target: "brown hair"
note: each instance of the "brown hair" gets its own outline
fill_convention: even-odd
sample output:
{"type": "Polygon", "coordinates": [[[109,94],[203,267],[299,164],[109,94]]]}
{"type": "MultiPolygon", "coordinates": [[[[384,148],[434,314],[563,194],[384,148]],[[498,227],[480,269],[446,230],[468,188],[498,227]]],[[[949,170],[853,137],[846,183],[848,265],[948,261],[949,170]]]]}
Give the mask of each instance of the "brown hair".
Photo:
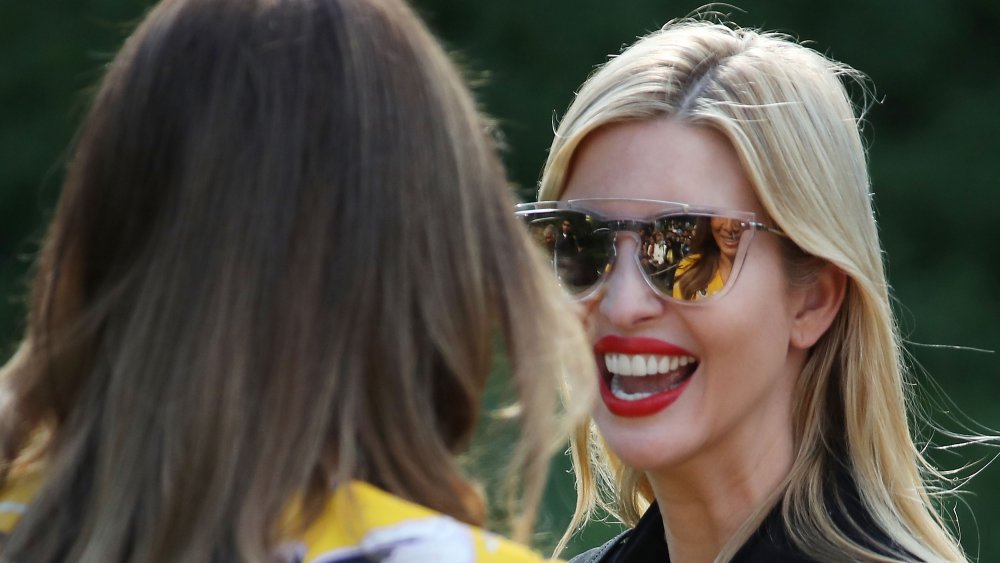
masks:
{"type": "Polygon", "coordinates": [[[398,0],[164,0],[150,12],[109,66],[79,137],[37,267],[27,333],[16,356],[2,369],[0,431],[4,475],[36,445],[47,479],[8,542],[6,559],[34,561],[200,561],[263,560],[284,532],[278,525],[292,497],[302,492],[307,522],[335,484],[357,478],[467,522],[482,523],[482,502],[454,456],[471,438],[498,334],[512,361],[524,427],[511,474],[524,479],[516,537],[528,537],[553,443],[550,423],[562,363],[572,373],[587,374],[583,335],[510,211],[512,202],[493,144],[457,71],[415,15],[398,0]]]}
{"type": "Polygon", "coordinates": [[[677,281],[683,299],[688,300],[694,299],[696,294],[709,286],[719,266],[721,252],[712,235],[712,230],[709,217],[700,217],[696,225],[693,239],[690,244],[697,256],[691,265],[680,276],[677,281]]]}

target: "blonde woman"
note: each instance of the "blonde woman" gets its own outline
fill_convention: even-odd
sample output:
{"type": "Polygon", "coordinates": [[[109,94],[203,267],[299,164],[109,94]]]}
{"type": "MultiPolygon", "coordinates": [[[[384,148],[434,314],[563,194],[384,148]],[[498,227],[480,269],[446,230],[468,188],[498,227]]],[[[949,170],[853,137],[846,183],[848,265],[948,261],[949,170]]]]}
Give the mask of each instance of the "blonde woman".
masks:
{"type": "Polygon", "coordinates": [[[558,286],[545,274],[521,225],[506,211],[512,203],[494,146],[456,69],[410,9],[399,0],[164,0],[149,13],[108,67],[76,145],[34,278],[27,332],[16,356],[3,367],[0,383],[0,526],[6,535],[2,561],[33,562],[431,561],[540,562],[533,552],[483,532],[485,501],[456,458],[469,444],[497,342],[511,358],[523,432],[513,456],[512,534],[529,540],[556,428],[552,423],[561,371],[588,373],[586,341],[558,286]]]}
{"type": "Polygon", "coordinates": [[[641,39],[595,72],[579,91],[557,130],[541,182],[539,203],[522,205],[518,213],[533,229],[568,221],[579,248],[579,260],[556,268],[564,286],[582,303],[599,369],[600,399],[591,412],[596,427],[580,429],[573,448],[580,497],[570,531],[585,522],[597,504],[606,507],[632,529],[573,560],[583,562],[965,561],[965,556],[930,499],[938,474],[911,439],[899,340],[889,302],[857,113],[844,85],[865,86],[860,73],[779,35],[699,21],[679,21],[641,39]],[[661,275],[637,257],[640,232],[676,233],[681,239],[679,259],[691,262],[700,251],[694,240],[712,240],[711,222],[729,226],[721,244],[734,246],[728,272],[709,267],[703,281],[718,278],[712,291],[688,291],[676,270],[661,275]]]}

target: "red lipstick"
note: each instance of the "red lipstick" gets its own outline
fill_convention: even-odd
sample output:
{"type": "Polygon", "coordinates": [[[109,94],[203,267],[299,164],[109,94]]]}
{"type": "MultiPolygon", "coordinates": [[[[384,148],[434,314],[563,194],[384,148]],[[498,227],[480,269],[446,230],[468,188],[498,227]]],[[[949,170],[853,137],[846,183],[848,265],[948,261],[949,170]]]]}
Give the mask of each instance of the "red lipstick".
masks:
{"type": "Polygon", "coordinates": [[[679,356],[694,356],[694,354],[676,345],[661,340],[650,338],[632,337],[606,336],[599,339],[594,345],[595,354],[615,353],[630,354],[645,354],[679,356]]]}
{"type": "Polygon", "coordinates": [[[595,343],[594,350],[600,374],[600,394],[609,411],[616,416],[627,417],[640,417],[649,416],[665,409],[675,402],[683,392],[690,380],[697,363],[690,365],[688,375],[678,384],[670,389],[656,393],[641,399],[626,399],[616,396],[611,389],[611,377],[629,377],[612,375],[605,366],[605,354],[673,356],[682,356],[695,357],[692,353],[680,347],[661,340],[648,338],[628,338],[616,336],[604,336],[595,343]]]}

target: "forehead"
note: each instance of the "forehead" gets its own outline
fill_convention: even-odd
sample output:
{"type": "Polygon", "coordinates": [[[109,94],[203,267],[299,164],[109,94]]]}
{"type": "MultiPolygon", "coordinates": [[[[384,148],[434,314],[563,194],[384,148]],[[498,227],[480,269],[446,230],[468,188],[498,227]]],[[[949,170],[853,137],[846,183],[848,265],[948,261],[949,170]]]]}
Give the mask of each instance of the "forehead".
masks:
{"type": "Polygon", "coordinates": [[[615,124],[597,130],[586,138],[576,152],[562,199],[606,197],[640,198],[675,201],[696,205],[763,213],[762,209],[735,151],[727,139],[713,129],[688,125],[671,119],[659,119],[615,124]]]}

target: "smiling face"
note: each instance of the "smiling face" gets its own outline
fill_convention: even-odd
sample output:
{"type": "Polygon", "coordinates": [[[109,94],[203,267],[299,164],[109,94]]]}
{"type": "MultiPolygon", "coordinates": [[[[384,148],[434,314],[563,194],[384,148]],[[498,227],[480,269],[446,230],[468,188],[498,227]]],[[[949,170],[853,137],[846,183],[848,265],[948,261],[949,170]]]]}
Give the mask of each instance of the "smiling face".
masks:
{"type": "MultiPolygon", "coordinates": [[[[592,413],[609,447],[627,464],[652,473],[711,466],[726,467],[763,461],[776,446],[786,452],[791,450],[792,389],[806,355],[790,344],[794,304],[783,268],[778,237],[765,233],[754,236],[738,279],[727,295],[703,304],[675,304],[654,295],[633,261],[620,259],[600,292],[585,303],[585,317],[599,365],[602,397],[592,413]]],[[[767,218],[729,142],[717,132],[664,119],[611,125],[590,135],[578,149],[562,199],[591,198],[647,198],[753,212],[761,219],[767,218]]],[[[712,232],[724,254],[739,234],[730,224],[721,221],[712,232]]],[[[618,256],[629,256],[636,253],[634,237],[619,237],[618,256]]],[[[617,211],[623,215],[638,214],[641,204],[623,201],[617,211]]]]}
{"type": "Polygon", "coordinates": [[[712,218],[710,224],[713,238],[716,244],[719,248],[722,256],[727,260],[732,262],[736,255],[738,248],[740,236],[742,229],[739,221],[734,219],[720,218],[712,218]]]}

